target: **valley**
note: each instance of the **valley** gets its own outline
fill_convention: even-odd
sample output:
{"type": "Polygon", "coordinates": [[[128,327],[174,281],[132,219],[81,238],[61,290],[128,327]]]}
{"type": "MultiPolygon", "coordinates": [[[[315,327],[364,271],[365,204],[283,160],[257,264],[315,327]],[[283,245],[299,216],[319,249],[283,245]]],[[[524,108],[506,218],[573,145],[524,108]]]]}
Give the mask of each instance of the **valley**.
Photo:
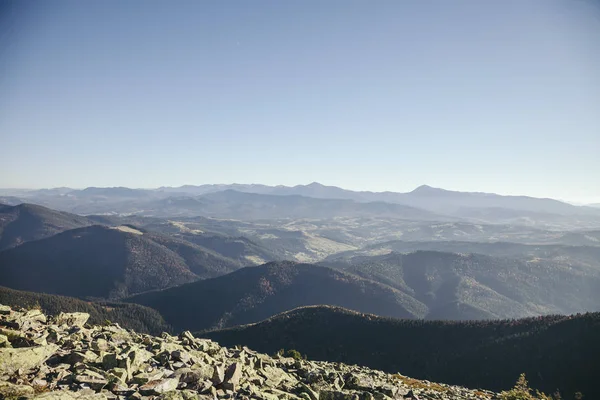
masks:
{"type": "Polygon", "coordinates": [[[390,372],[402,371],[417,378],[500,391],[508,388],[520,372],[526,372],[535,386],[549,392],[554,384],[566,394],[582,389],[595,394],[584,368],[598,365],[581,346],[592,349],[592,332],[596,332],[600,302],[600,209],[576,206],[547,199],[452,192],[424,186],[405,194],[356,192],[316,184],[294,187],[229,185],[150,189],[107,188],[69,189],[4,193],[0,210],[0,303],[15,307],[38,307],[48,313],[87,312],[95,325],[111,320],[123,327],[149,333],[193,331],[227,345],[243,344],[267,353],[293,348],[314,359],[360,364],[390,372]],[[501,372],[484,365],[502,364],[501,357],[509,355],[515,361],[501,372]],[[580,364],[564,361],[576,353],[580,364]],[[455,364],[470,365],[460,371],[453,370],[455,364]],[[523,351],[538,354],[523,358],[523,351]],[[540,364],[561,364],[553,369],[540,364]]]}

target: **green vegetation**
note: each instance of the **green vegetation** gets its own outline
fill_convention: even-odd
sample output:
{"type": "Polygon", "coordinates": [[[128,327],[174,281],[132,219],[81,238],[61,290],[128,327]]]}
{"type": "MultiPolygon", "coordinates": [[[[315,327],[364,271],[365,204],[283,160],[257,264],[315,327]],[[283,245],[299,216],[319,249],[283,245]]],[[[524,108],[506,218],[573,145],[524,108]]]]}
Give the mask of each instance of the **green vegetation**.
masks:
{"type": "Polygon", "coordinates": [[[157,335],[163,332],[170,332],[171,328],[164,320],[156,310],[134,304],[102,302],[98,303],[85,301],[69,297],[54,295],[21,291],[0,287],[0,304],[29,309],[38,308],[50,315],[55,315],[61,312],[84,312],[90,314],[89,324],[105,325],[115,322],[125,328],[130,329],[143,333],[149,333],[157,335]]]}
{"type": "MultiPolygon", "coordinates": [[[[407,254],[393,253],[380,256],[358,256],[346,261],[333,262],[325,264],[393,287],[410,295],[428,308],[426,319],[450,319],[459,320],[517,318],[542,314],[570,314],[585,310],[596,310],[600,301],[600,248],[586,247],[578,248],[568,246],[561,250],[551,246],[547,253],[537,248],[536,256],[522,255],[518,257],[500,257],[477,254],[463,254],[433,251],[418,251],[407,254]],[[579,255],[570,257],[571,252],[579,255]]],[[[494,247],[486,244],[483,248],[494,247]]]]}
{"type": "MultiPolygon", "coordinates": [[[[524,373],[522,373],[519,377],[513,388],[507,391],[502,391],[500,394],[500,400],[564,400],[558,389],[551,396],[537,390],[531,389],[524,373]]],[[[583,396],[581,392],[575,392],[573,396],[573,400],[582,400],[583,396]]]]}
{"type": "Polygon", "coordinates": [[[515,377],[524,372],[531,378],[532,386],[550,394],[558,388],[566,399],[572,399],[579,390],[591,398],[600,398],[600,390],[596,382],[596,371],[600,370],[600,313],[591,313],[572,316],[548,316],[514,320],[472,321],[458,322],[450,321],[397,320],[330,307],[320,306],[302,308],[285,313],[259,323],[217,331],[197,333],[226,345],[241,343],[255,350],[272,353],[282,348],[295,348],[310,359],[342,362],[366,366],[419,379],[501,391],[512,387],[515,377]]]}
{"type": "Polygon", "coordinates": [[[402,292],[381,284],[339,271],[313,265],[288,262],[273,262],[261,266],[244,268],[227,275],[209,280],[200,281],[160,291],[145,293],[125,299],[127,301],[148,306],[158,310],[168,323],[174,326],[176,330],[199,330],[232,326],[259,321],[279,313],[296,307],[308,305],[329,304],[347,307],[352,309],[400,318],[414,318],[424,316],[425,309],[421,304],[402,292]]]}
{"type": "Polygon", "coordinates": [[[299,360],[304,360],[308,357],[302,355],[300,352],[294,349],[284,350],[285,349],[280,349],[276,354],[280,356],[294,358],[292,359],[299,360]]]}

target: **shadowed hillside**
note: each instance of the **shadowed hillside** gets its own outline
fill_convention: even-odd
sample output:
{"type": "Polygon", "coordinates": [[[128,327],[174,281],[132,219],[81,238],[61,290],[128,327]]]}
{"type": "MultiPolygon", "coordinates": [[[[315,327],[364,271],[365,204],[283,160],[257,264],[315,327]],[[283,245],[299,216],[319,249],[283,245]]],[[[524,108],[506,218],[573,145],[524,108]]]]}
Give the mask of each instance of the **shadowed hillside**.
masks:
{"type": "Polygon", "coordinates": [[[21,291],[0,287],[0,304],[7,305],[12,307],[35,308],[40,307],[46,314],[55,315],[61,312],[84,312],[90,314],[89,323],[101,325],[109,321],[118,324],[122,327],[144,333],[159,334],[171,329],[157,311],[140,305],[123,303],[95,302],[90,302],[70,297],[21,291]]]}
{"type": "Polygon", "coordinates": [[[11,288],[80,297],[118,298],[126,295],[175,285],[196,280],[197,276],[190,271],[183,258],[165,247],[145,238],[139,234],[98,226],[93,226],[85,228],[70,230],[45,239],[26,243],[15,248],[0,252],[0,283],[11,288]]]}
{"type": "MultiPolygon", "coordinates": [[[[427,319],[482,319],[517,318],[545,314],[566,314],[596,310],[600,308],[600,269],[597,264],[590,264],[598,252],[598,248],[590,247],[588,252],[577,252],[578,263],[563,259],[566,253],[561,253],[563,258],[541,259],[537,257],[523,255],[514,258],[504,257],[494,257],[478,254],[463,254],[428,251],[419,251],[407,254],[393,253],[381,256],[357,256],[345,261],[325,264],[392,286],[409,294],[429,308],[427,319]]],[[[494,245],[480,244],[489,247],[494,245]]]]}
{"type": "Polygon", "coordinates": [[[313,359],[334,361],[367,366],[393,373],[397,372],[421,379],[436,380],[473,387],[485,387],[497,390],[510,388],[520,373],[525,372],[533,386],[547,392],[560,389],[566,399],[570,399],[577,390],[590,399],[600,398],[596,373],[600,369],[600,312],[573,316],[548,316],[517,320],[454,322],[411,320],[399,320],[358,313],[338,308],[318,306],[301,308],[281,314],[259,323],[217,331],[198,333],[226,345],[243,344],[259,351],[274,353],[280,349],[295,349],[313,359]]]}
{"type": "Polygon", "coordinates": [[[145,293],[126,300],[157,309],[174,328],[180,330],[187,329],[196,330],[255,322],[298,306],[324,304],[338,305],[361,311],[396,317],[409,318],[422,317],[426,311],[423,305],[409,296],[388,286],[338,271],[308,264],[299,264],[288,262],[280,262],[245,268],[218,278],[193,283],[161,291],[145,293]]]}
{"type": "Polygon", "coordinates": [[[69,213],[56,211],[41,206],[30,204],[21,204],[14,206],[0,206],[0,250],[16,246],[25,242],[45,238],[67,230],[92,225],[92,221],[84,217],[69,213]]]}

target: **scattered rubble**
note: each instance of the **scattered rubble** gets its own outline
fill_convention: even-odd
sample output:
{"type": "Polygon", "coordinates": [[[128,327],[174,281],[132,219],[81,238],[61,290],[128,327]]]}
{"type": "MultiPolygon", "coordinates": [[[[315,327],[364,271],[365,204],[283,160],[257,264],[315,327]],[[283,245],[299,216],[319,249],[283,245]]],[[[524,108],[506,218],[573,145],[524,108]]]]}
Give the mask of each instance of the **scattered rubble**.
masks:
{"type": "Polygon", "coordinates": [[[147,400],[154,399],[177,400],[251,399],[262,400],[402,400],[499,399],[495,393],[421,381],[366,368],[336,363],[307,361],[261,354],[246,348],[225,348],[208,339],[196,338],[188,331],[174,337],[164,332],[160,337],[128,331],[115,324],[104,326],[86,326],[88,315],[83,313],[63,313],[53,318],[47,317],[38,310],[16,310],[0,305],[0,397],[5,399],[84,400],[147,400]]]}

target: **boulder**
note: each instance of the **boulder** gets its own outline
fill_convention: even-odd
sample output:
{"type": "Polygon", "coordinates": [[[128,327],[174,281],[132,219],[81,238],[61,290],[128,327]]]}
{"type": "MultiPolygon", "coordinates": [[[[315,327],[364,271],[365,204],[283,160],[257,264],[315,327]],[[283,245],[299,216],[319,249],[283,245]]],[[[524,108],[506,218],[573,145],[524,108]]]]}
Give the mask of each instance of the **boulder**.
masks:
{"type": "Polygon", "coordinates": [[[263,400],[389,400],[394,399],[469,400],[498,399],[497,395],[487,391],[475,391],[448,385],[431,384],[421,380],[416,390],[413,379],[408,383],[394,375],[357,366],[350,366],[338,363],[318,362],[281,357],[275,358],[240,347],[233,349],[225,348],[210,340],[195,338],[189,331],[177,336],[166,334],[156,337],[125,330],[115,324],[99,327],[84,327],[89,315],[81,313],[63,313],[49,323],[43,313],[38,310],[20,311],[0,306],[0,398],[21,398],[55,400],[214,400],[218,399],[263,400]]]}
{"type": "Polygon", "coordinates": [[[4,348],[0,349],[0,371],[5,374],[12,374],[19,370],[27,371],[39,366],[49,358],[53,354],[58,350],[58,345],[50,344],[45,346],[18,348],[4,348]]]}
{"type": "Polygon", "coordinates": [[[166,393],[177,389],[179,381],[178,379],[170,378],[165,379],[161,379],[149,382],[139,388],[140,392],[143,394],[152,395],[156,395],[166,393]]]}
{"type": "Polygon", "coordinates": [[[7,382],[0,381],[0,398],[9,399],[13,399],[11,398],[17,399],[23,397],[28,397],[32,396],[35,392],[34,388],[30,386],[26,385],[19,385],[7,382]]]}
{"type": "Polygon", "coordinates": [[[99,393],[87,393],[76,392],[65,390],[60,390],[56,391],[48,392],[34,396],[33,399],[38,400],[76,400],[108,400],[105,394],[99,393]]]}
{"type": "Polygon", "coordinates": [[[55,320],[55,324],[60,325],[67,324],[65,325],[72,326],[83,327],[90,317],[87,313],[76,312],[74,313],[61,313],[57,316],[55,320]]]}

